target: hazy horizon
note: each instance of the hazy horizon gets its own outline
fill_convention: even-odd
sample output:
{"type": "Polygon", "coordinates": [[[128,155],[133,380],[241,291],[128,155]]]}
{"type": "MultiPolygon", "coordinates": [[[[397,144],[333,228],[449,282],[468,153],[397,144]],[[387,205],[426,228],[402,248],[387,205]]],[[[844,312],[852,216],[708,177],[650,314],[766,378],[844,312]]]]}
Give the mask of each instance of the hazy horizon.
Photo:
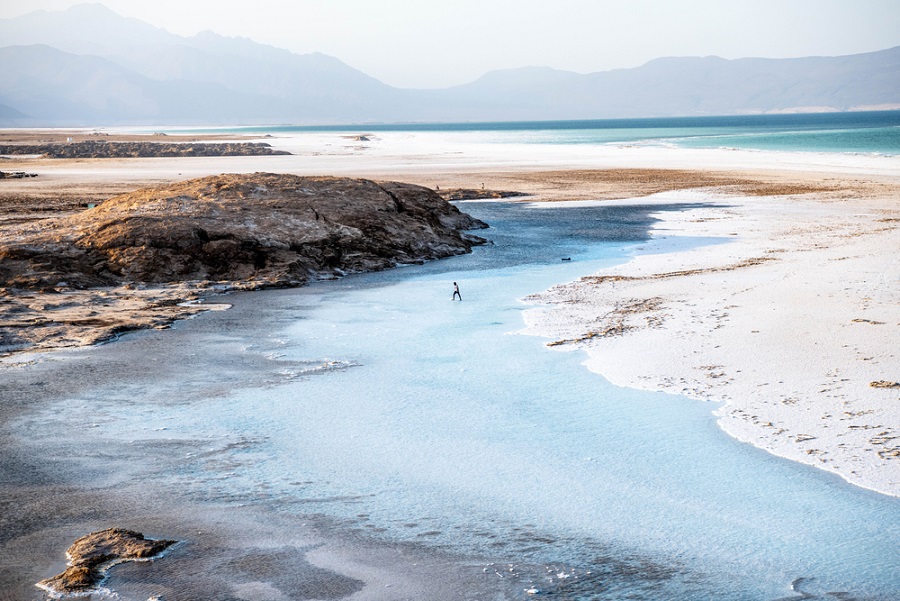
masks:
{"type": "MultiPolygon", "coordinates": [[[[409,5],[399,0],[388,0],[378,3],[349,0],[339,2],[271,0],[256,3],[165,0],[153,1],[105,0],[99,3],[118,13],[188,37],[210,30],[221,35],[245,37],[301,54],[321,51],[387,84],[401,88],[442,88],[468,83],[493,70],[537,66],[584,73],[639,66],[656,58],[675,56],[717,56],[728,59],[751,57],[774,58],[848,55],[900,46],[900,4],[892,0],[865,0],[851,4],[836,0],[763,0],[722,3],[709,0],[693,0],[675,3],[660,0],[641,0],[625,3],[561,0],[552,6],[536,2],[458,0],[409,5]]],[[[9,0],[0,4],[0,18],[11,18],[39,10],[59,11],[85,2],[74,0],[9,0]]]]}

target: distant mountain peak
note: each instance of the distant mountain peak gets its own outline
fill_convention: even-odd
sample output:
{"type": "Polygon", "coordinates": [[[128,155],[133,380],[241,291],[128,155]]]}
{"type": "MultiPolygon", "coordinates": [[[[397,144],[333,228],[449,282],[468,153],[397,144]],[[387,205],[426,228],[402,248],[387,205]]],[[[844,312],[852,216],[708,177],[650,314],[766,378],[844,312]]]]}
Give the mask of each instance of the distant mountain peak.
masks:
{"type": "Polygon", "coordinates": [[[86,2],[73,5],[68,8],[60,11],[71,14],[83,14],[100,15],[102,14],[120,17],[120,15],[103,4],[99,3],[86,2]]]}
{"type": "Polygon", "coordinates": [[[72,18],[81,19],[89,19],[95,23],[127,22],[133,26],[137,26],[145,30],[154,30],[160,32],[164,32],[169,35],[174,35],[162,28],[154,26],[139,19],[122,15],[102,4],[98,3],[83,3],[70,6],[64,10],[59,12],[72,18]]]}
{"type": "Polygon", "coordinates": [[[200,39],[210,39],[227,38],[230,36],[224,36],[213,31],[206,29],[208,30],[203,30],[195,34],[194,37],[200,39]]]}

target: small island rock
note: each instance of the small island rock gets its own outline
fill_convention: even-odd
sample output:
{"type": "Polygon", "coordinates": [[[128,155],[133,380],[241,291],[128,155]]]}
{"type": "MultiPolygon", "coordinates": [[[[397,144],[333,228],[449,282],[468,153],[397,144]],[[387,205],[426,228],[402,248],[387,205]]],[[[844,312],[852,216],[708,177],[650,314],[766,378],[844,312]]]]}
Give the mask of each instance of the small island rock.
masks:
{"type": "Polygon", "coordinates": [[[146,560],[156,556],[176,542],[171,540],[147,540],[141,533],[119,528],[110,528],[78,538],[67,550],[68,568],[62,573],[54,577],[39,582],[37,586],[56,595],[83,593],[95,587],[104,580],[108,568],[125,561],[146,560]]]}

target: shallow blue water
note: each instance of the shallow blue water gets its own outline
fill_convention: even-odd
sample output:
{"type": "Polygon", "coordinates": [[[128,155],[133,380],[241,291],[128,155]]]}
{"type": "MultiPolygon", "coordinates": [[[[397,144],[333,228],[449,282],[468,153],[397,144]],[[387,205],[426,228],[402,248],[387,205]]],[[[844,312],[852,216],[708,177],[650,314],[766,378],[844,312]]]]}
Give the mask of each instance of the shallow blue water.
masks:
{"type": "MultiPolygon", "coordinates": [[[[305,361],[330,368],[319,374],[289,373],[284,383],[154,409],[147,436],[161,423],[176,437],[206,438],[230,450],[229,472],[187,464],[179,478],[207,494],[212,488],[236,494],[265,490],[265,501],[299,513],[315,513],[374,535],[502,561],[555,566],[536,584],[567,599],[900,599],[900,500],[854,488],[834,476],[771,456],[727,437],[714,425],[713,405],[675,396],[616,388],[580,365],[580,354],[548,351],[541,339],[514,333],[523,327],[521,297],[621,261],[630,252],[641,252],[647,216],[623,208],[531,209],[518,205],[467,203],[464,208],[495,226],[484,234],[496,241],[468,256],[293,290],[295,301],[286,327],[258,345],[278,359],[305,361]],[[459,282],[464,301],[451,302],[452,281],[459,282]],[[792,596],[790,586],[797,581],[808,597],[792,596]]],[[[134,424],[149,421],[137,404],[108,427],[108,434],[134,438],[134,424]]]]}
{"type": "Polygon", "coordinates": [[[275,134],[313,132],[358,132],[362,129],[377,132],[444,132],[473,134],[473,138],[499,143],[574,144],[621,144],[666,145],[685,147],[854,153],[900,155],[900,111],[762,115],[561,121],[466,123],[412,124],[375,124],[328,126],[283,126],[236,128],[225,131],[253,132],[275,134]]]}

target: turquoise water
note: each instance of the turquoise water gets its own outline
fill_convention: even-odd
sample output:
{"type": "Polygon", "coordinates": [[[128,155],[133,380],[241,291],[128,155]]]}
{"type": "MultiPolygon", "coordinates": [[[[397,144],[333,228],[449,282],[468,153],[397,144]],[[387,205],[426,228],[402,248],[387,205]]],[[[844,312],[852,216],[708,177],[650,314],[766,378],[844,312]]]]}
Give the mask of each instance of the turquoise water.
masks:
{"type": "Polygon", "coordinates": [[[893,156],[900,155],[900,111],[708,117],[689,117],[572,121],[419,124],[370,124],[331,126],[285,126],[234,128],[227,131],[275,134],[314,132],[437,132],[481,134],[478,139],[501,143],[564,144],[613,144],[666,145],[691,148],[732,148],[762,150],[861,153],[893,156]]]}
{"type": "MultiPolygon", "coordinates": [[[[512,204],[466,203],[463,208],[494,226],[483,234],[495,242],[466,256],[282,292],[284,320],[246,348],[246,354],[265,353],[285,365],[283,382],[204,395],[178,390],[167,404],[152,403],[161,393],[151,387],[135,390],[124,403],[119,386],[91,394],[92,415],[83,414],[81,401],[53,406],[38,424],[47,437],[57,429],[88,437],[97,414],[110,416],[99,436],[128,441],[165,436],[206,441],[210,452],[182,459],[176,473],[152,473],[159,488],[190,489],[200,498],[234,498],[304,515],[317,514],[347,530],[482,559],[486,577],[517,577],[510,599],[524,599],[531,586],[561,599],[748,600],[805,599],[887,600],[900,598],[900,500],[850,486],[830,474],[774,457],[728,437],[715,426],[714,405],[676,396],[617,388],[582,367],[580,354],[548,351],[542,339],[516,334],[523,326],[520,297],[622,261],[646,242],[647,214],[626,207],[535,209],[512,204]],[[464,301],[451,302],[452,281],[459,282],[464,301]],[[296,372],[299,363],[323,368],[296,372]]],[[[213,369],[202,377],[211,382],[227,379],[213,369]]],[[[713,240],[693,239],[679,244],[713,244],[713,240]]]]}

